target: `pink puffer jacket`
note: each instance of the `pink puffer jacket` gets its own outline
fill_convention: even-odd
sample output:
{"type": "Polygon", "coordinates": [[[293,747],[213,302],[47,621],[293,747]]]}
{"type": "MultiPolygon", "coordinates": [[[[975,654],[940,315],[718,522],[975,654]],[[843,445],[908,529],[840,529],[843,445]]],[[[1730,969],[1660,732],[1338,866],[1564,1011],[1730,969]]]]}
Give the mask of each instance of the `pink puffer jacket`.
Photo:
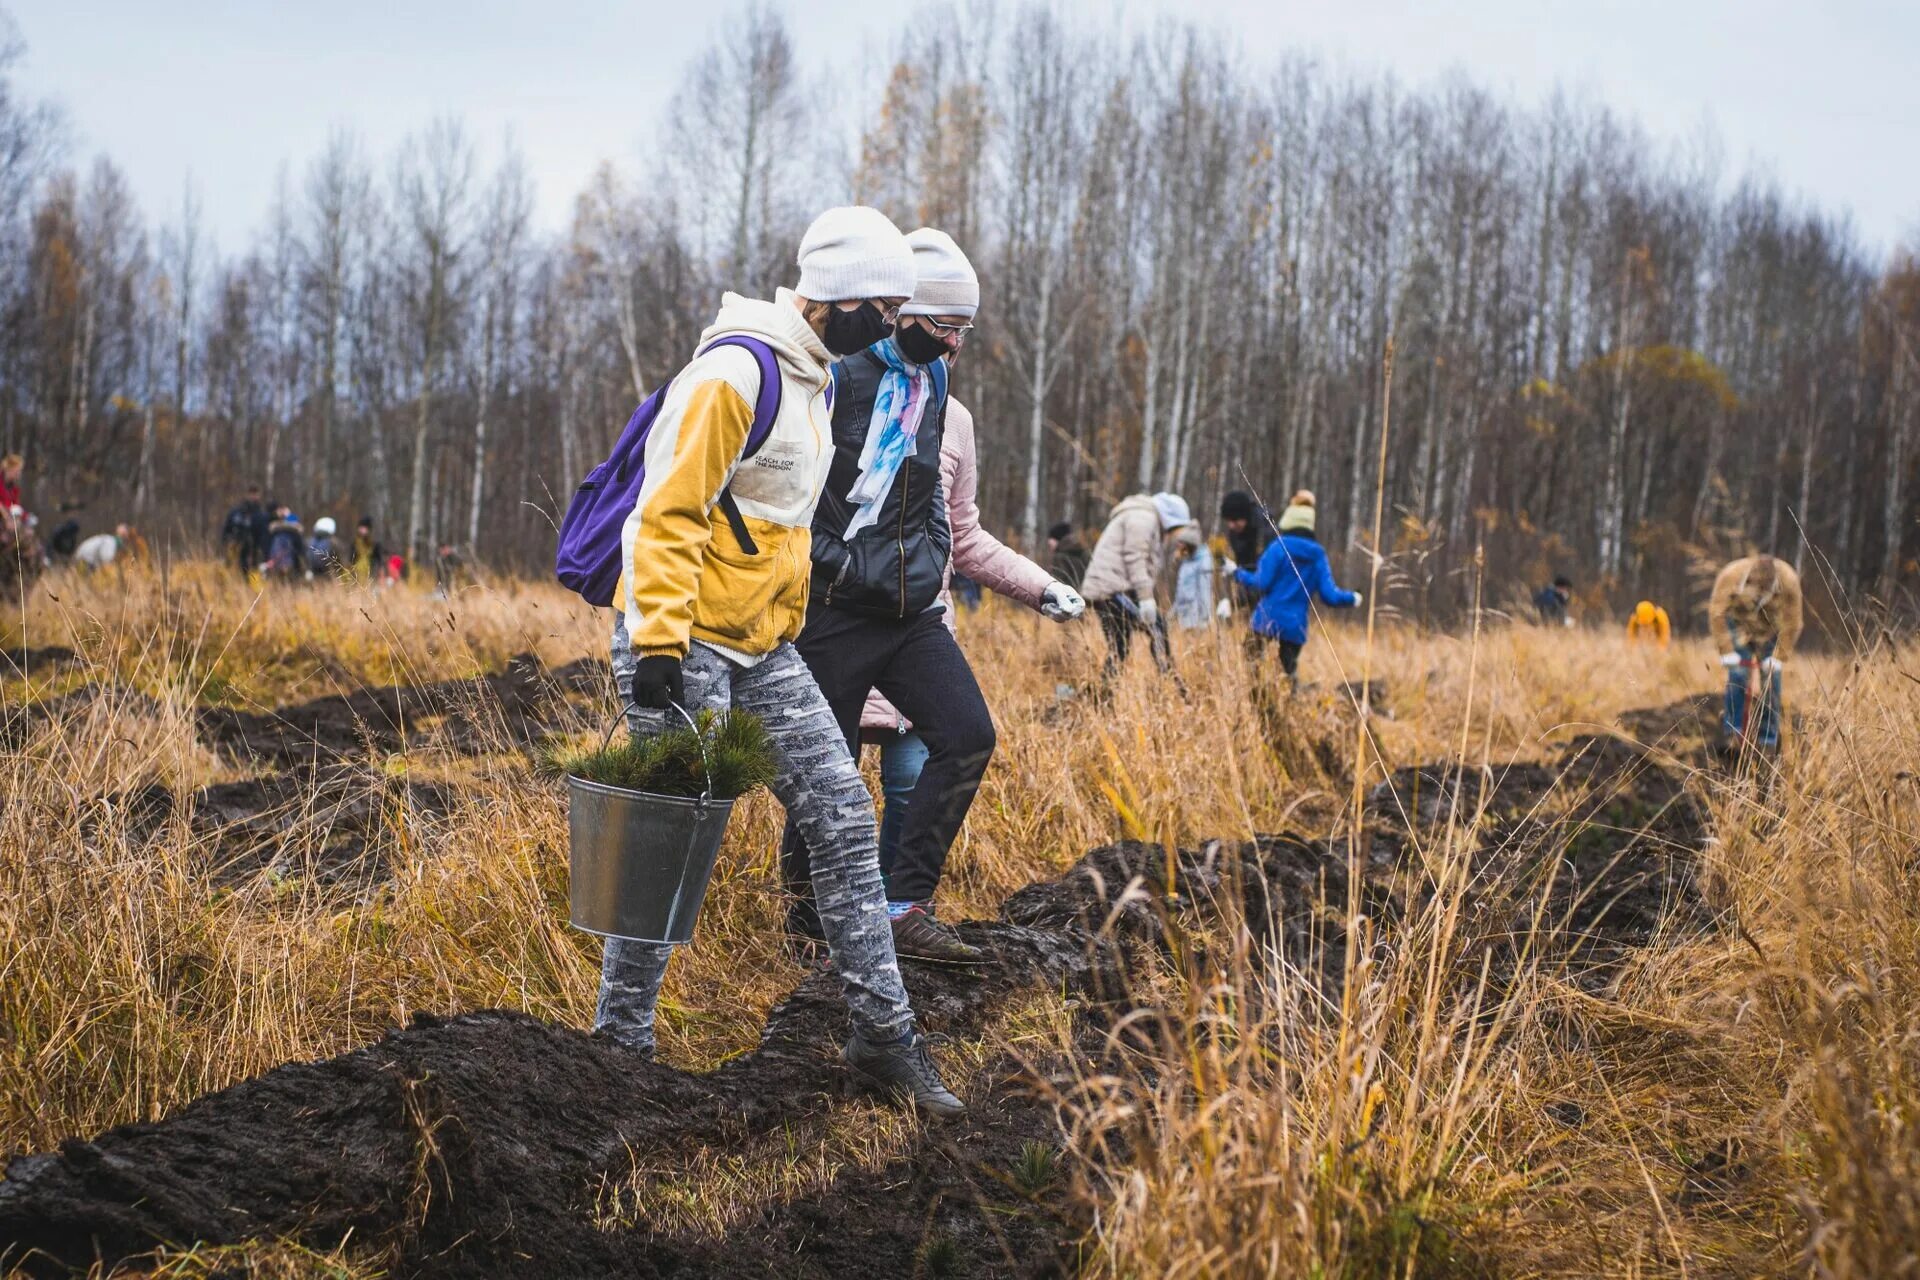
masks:
{"type": "MultiPolygon", "coordinates": [[[[948,584],[955,568],[980,585],[1037,610],[1053,575],[1005,545],[981,526],[977,502],[978,474],[974,423],[970,411],[956,399],[949,398],[941,456],[942,484],[952,536],[952,552],[947,569],[948,584]]],[[[869,696],[861,721],[863,730],[895,730],[903,732],[911,725],[875,690],[869,696]]],[[[954,612],[950,591],[944,588],[941,596],[948,628],[954,629],[954,612]]]]}

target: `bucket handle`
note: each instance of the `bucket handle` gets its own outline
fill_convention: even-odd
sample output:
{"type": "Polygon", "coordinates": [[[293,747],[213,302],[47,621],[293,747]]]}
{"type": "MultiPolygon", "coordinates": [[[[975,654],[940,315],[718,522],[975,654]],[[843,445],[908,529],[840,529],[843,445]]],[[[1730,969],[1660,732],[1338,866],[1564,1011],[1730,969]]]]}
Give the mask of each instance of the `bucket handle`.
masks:
{"type": "MultiPolygon", "coordinates": [[[[703,806],[712,801],[712,778],[705,737],[688,711],[678,703],[670,699],[668,705],[682,717],[693,732],[695,740],[700,752],[705,780],[705,789],[699,799],[703,806]]],[[[608,746],[616,729],[625,719],[628,712],[640,709],[629,698],[615,713],[602,740],[602,751],[608,746]]]]}

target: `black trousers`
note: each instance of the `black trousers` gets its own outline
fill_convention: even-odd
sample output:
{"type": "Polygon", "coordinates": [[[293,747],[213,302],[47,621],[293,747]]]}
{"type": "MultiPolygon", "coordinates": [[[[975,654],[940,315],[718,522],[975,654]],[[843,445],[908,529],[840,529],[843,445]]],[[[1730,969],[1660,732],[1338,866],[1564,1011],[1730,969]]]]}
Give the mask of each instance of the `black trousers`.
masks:
{"type": "MultiPolygon", "coordinates": [[[[912,723],[930,753],[907,805],[906,822],[896,857],[881,866],[889,900],[927,902],[935,893],[949,849],[966,817],[997,743],[994,725],[973,673],[939,610],[904,621],[867,618],[831,608],[816,608],[795,645],[811,671],[857,760],[860,719],[869,691],[876,688],[912,723]]],[[[789,822],[782,848],[783,879],[801,904],[794,912],[794,927],[810,933],[810,854],[796,828],[789,822]]]]}
{"type": "Polygon", "coordinates": [[[1298,661],[1303,645],[1272,636],[1264,635],[1257,632],[1249,632],[1248,656],[1256,662],[1267,648],[1277,646],[1283,669],[1289,678],[1297,678],[1298,661]]]}
{"type": "Polygon", "coordinates": [[[1110,675],[1124,663],[1129,653],[1135,631],[1144,632],[1148,635],[1154,660],[1162,671],[1171,671],[1172,659],[1166,621],[1162,616],[1151,627],[1140,618],[1136,605],[1129,609],[1135,597],[1130,593],[1124,597],[1115,597],[1097,602],[1094,606],[1108,646],[1108,653],[1103,670],[1110,675]]]}

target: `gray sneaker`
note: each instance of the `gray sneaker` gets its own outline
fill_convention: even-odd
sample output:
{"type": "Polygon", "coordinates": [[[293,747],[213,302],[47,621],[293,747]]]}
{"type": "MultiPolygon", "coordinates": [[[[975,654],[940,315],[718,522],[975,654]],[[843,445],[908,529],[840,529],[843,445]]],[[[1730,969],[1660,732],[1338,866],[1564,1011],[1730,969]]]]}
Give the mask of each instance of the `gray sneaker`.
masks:
{"type": "Polygon", "coordinates": [[[864,1040],[857,1031],[842,1050],[842,1058],[864,1081],[895,1097],[907,1099],[915,1108],[938,1120],[954,1119],[966,1115],[966,1104],[945,1086],[934,1063],[925,1036],[916,1031],[907,1041],[891,1044],[874,1044],[864,1040]]]}
{"type": "Polygon", "coordinates": [[[985,962],[986,956],[982,950],[963,941],[952,927],[940,921],[922,907],[917,905],[891,921],[896,956],[950,965],[977,965],[985,962]]]}

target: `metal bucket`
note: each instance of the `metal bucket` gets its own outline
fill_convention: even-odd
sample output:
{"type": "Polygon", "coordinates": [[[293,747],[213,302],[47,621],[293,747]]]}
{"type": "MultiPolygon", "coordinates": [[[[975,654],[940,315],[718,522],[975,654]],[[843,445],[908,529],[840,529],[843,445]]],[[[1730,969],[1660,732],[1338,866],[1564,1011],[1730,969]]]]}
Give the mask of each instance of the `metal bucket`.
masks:
{"type": "Polygon", "coordinates": [[[734,802],[730,799],[672,797],[624,789],[569,776],[570,912],[572,925],[592,934],[678,945],[690,941],[734,802]]]}

